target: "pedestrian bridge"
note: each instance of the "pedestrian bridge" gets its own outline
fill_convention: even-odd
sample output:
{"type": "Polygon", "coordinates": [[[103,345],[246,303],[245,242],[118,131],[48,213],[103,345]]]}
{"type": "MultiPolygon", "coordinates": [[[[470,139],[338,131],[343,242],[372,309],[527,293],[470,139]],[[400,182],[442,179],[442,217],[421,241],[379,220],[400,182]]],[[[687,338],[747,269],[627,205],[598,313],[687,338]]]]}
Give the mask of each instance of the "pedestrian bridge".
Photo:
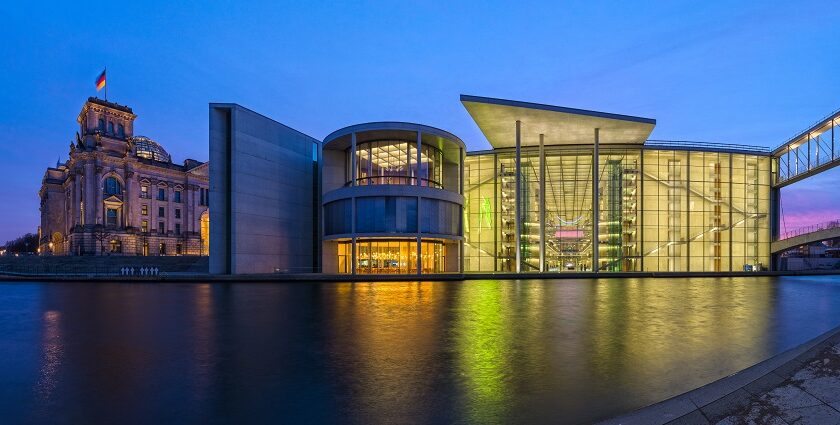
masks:
{"type": "Polygon", "coordinates": [[[840,238],[840,219],[838,219],[795,229],[782,235],[780,239],[771,243],[771,253],[776,254],[790,249],[799,246],[832,239],[840,238]]]}
{"type": "Polygon", "coordinates": [[[840,131],[836,131],[835,127],[840,125],[840,110],[837,110],[774,149],[772,153],[777,162],[777,173],[774,188],[780,188],[804,179],[834,167],[840,164],[840,131]]]}

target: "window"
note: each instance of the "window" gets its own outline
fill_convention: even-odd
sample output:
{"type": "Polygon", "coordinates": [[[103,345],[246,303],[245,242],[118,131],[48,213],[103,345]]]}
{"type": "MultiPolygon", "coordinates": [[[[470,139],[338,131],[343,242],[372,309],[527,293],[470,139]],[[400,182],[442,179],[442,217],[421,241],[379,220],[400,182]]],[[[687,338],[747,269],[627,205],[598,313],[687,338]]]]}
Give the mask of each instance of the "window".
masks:
{"type": "Polygon", "coordinates": [[[121,240],[117,239],[112,239],[109,244],[110,246],[110,252],[113,253],[121,253],[122,251],[122,245],[121,240]]]}
{"type": "Polygon", "coordinates": [[[106,212],[106,225],[110,227],[116,227],[118,224],[118,210],[113,208],[108,208],[106,212]]]}
{"type": "Polygon", "coordinates": [[[158,217],[160,218],[164,218],[165,216],[165,208],[163,207],[159,207],[158,212],[158,217]]]}
{"type": "Polygon", "coordinates": [[[109,121],[108,126],[108,133],[113,134],[114,134],[114,123],[111,121],[109,121]]]}
{"type": "Polygon", "coordinates": [[[180,190],[176,190],[174,193],[174,202],[179,203],[181,202],[181,192],[180,190]]]}
{"type": "Polygon", "coordinates": [[[158,233],[162,234],[165,233],[165,223],[163,222],[159,222],[158,225],[158,233]]]}
{"type": "Polygon", "coordinates": [[[175,226],[175,234],[177,235],[181,235],[181,225],[180,223],[176,223],[175,226]]]}
{"type": "Polygon", "coordinates": [[[166,200],[165,188],[158,188],[158,195],[157,199],[162,201],[166,200]]]}
{"type": "Polygon", "coordinates": [[[159,245],[159,255],[166,255],[166,244],[163,242],[162,241],[159,245]]]}
{"type": "Polygon", "coordinates": [[[140,193],[140,197],[143,198],[148,199],[149,197],[149,195],[148,186],[141,186],[140,189],[141,189],[140,193]]]}
{"type": "Polygon", "coordinates": [[[148,205],[142,205],[141,208],[141,215],[145,215],[144,216],[148,215],[148,205]]]}
{"type": "Polygon", "coordinates": [[[148,233],[149,229],[149,225],[148,220],[142,220],[141,223],[141,231],[144,233],[148,233]]]}
{"type": "Polygon", "coordinates": [[[118,133],[119,137],[124,138],[125,136],[125,129],[123,124],[119,124],[118,127],[118,133]]]}
{"type": "Polygon", "coordinates": [[[98,130],[104,132],[105,130],[105,120],[101,118],[98,121],[98,130]]]}
{"type": "Polygon", "coordinates": [[[121,195],[121,186],[118,180],[114,177],[108,177],[105,181],[105,191],[104,191],[106,195],[121,195]]]}
{"type": "Polygon", "coordinates": [[[175,211],[175,217],[176,219],[180,219],[181,217],[181,210],[176,208],[175,211]]]}

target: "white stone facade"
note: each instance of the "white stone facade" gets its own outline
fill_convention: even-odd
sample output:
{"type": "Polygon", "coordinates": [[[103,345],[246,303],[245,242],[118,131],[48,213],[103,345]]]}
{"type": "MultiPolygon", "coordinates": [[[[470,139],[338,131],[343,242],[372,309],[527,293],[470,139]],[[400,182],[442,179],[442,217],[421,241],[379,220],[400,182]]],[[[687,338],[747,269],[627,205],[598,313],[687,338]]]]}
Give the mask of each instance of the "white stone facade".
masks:
{"type": "Polygon", "coordinates": [[[96,98],[89,98],[78,115],[79,131],[71,147],[68,161],[46,170],[40,191],[41,207],[40,254],[48,255],[209,255],[209,164],[190,159],[185,160],[183,165],[173,164],[165,150],[150,139],[134,136],[133,122],[136,117],[131,108],[96,98]]]}

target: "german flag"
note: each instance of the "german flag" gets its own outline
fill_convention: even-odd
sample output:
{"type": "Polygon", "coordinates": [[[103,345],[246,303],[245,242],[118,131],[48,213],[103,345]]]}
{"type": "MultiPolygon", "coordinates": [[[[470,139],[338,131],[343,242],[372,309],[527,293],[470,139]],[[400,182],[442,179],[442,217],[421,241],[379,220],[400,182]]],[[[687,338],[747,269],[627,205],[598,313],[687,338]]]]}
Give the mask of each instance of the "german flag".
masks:
{"type": "Polygon", "coordinates": [[[99,91],[103,89],[106,85],[106,70],[103,70],[96,80],[96,90],[99,91]]]}

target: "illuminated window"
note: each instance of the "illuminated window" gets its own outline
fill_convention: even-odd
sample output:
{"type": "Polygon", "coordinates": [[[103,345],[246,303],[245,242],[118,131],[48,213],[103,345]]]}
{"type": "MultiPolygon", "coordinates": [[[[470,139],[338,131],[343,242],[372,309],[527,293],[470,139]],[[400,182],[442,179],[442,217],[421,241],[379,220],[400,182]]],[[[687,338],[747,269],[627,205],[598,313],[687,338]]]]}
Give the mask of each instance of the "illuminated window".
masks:
{"type": "Polygon", "coordinates": [[[112,239],[109,244],[110,246],[110,252],[113,253],[121,253],[122,251],[122,244],[121,240],[117,239],[112,239]]]}

